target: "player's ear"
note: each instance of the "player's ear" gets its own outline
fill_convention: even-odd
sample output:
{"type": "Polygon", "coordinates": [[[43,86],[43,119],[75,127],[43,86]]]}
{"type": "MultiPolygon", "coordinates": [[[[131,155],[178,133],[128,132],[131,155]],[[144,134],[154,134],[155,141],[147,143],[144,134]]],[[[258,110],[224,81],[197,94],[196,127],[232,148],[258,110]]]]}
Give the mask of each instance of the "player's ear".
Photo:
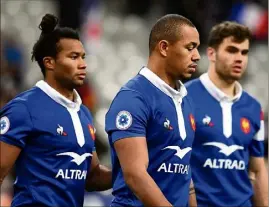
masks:
{"type": "Polygon", "coordinates": [[[47,56],[49,57],[44,57],[43,59],[43,63],[46,69],[47,68],[49,70],[54,70],[55,66],[55,62],[54,58],[47,56]]]}
{"type": "Polygon", "coordinates": [[[216,50],[214,48],[210,47],[208,47],[207,50],[207,55],[210,62],[215,62],[216,60],[216,50]]]}
{"type": "Polygon", "coordinates": [[[169,45],[168,41],[164,40],[161,40],[158,45],[159,51],[162,56],[166,57],[167,55],[168,45],[169,45]]]}

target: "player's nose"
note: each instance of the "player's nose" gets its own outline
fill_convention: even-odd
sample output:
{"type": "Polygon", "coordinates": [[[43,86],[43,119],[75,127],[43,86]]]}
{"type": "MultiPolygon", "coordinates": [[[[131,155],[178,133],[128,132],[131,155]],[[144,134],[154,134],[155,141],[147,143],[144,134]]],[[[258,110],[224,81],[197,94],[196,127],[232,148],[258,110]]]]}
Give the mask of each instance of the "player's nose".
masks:
{"type": "Polygon", "coordinates": [[[239,52],[239,54],[236,54],[235,58],[235,62],[240,62],[240,64],[243,60],[243,54],[242,56],[239,52]]]}
{"type": "Polygon", "coordinates": [[[200,54],[199,53],[198,49],[195,49],[194,53],[192,57],[192,59],[193,61],[198,62],[201,58],[200,54]]]}
{"type": "Polygon", "coordinates": [[[81,58],[80,63],[79,61],[78,68],[81,69],[86,69],[87,67],[86,61],[85,60],[81,58]]]}

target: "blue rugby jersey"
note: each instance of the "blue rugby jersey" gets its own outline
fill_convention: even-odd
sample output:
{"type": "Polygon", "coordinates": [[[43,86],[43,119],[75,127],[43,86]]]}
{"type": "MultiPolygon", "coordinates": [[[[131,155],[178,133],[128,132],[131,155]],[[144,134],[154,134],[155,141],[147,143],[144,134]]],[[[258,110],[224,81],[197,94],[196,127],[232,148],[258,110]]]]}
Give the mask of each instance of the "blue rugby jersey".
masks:
{"type": "Polygon", "coordinates": [[[186,86],[191,97],[195,101],[196,112],[195,116],[197,129],[195,135],[191,163],[194,183],[195,187],[198,206],[251,206],[251,198],[253,191],[248,175],[248,170],[249,156],[260,157],[264,157],[264,122],[260,104],[252,97],[244,91],[239,83],[236,83],[237,95],[232,98],[227,97],[224,93],[217,88],[209,78],[208,74],[203,74],[200,78],[189,82],[186,86]]]}
{"type": "Polygon", "coordinates": [[[15,164],[16,178],[14,185],[14,197],[12,203],[13,207],[28,205],[35,206],[83,206],[85,182],[90,165],[94,149],[94,135],[93,120],[91,115],[87,108],[81,104],[81,99],[75,90],[76,101],[72,102],[63,96],[43,81],[39,81],[33,88],[19,95],[0,110],[1,136],[0,140],[7,143],[18,147],[22,150],[15,164]]]}
{"type": "Polygon", "coordinates": [[[108,134],[111,148],[111,153],[113,173],[113,194],[115,197],[112,202],[112,206],[142,206],[142,204],[127,185],[124,180],[123,173],[115,150],[113,145],[118,140],[130,137],[134,138],[141,137],[146,137],[149,159],[148,172],[162,191],[165,197],[175,206],[186,206],[189,198],[189,187],[191,176],[190,163],[190,158],[195,127],[195,123],[192,104],[187,95],[184,85],[179,82],[180,90],[178,91],[172,88],[146,67],[144,67],[139,73],[125,85],[121,89],[114,99],[106,116],[106,130],[108,134]]]}

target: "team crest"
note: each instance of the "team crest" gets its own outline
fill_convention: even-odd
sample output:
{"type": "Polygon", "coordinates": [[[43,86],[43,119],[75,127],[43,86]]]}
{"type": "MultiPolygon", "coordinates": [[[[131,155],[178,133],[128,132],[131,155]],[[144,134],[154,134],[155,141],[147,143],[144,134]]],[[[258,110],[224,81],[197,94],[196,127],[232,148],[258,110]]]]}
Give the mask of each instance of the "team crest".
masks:
{"type": "Polygon", "coordinates": [[[4,134],[9,130],[10,126],[10,122],[8,118],[9,117],[3,116],[5,117],[1,117],[0,122],[0,134],[3,135],[4,134]]]}
{"type": "Polygon", "coordinates": [[[250,131],[250,121],[246,118],[241,118],[240,122],[242,123],[240,123],[242,131],[246,134],[248,134],[250,131]]]}
{"type": "Polygon", "coordinates": [[[192,129],[195,131],[196,130],[196,126],[194,117],[191,113],[189,116],[189,117],[192,129]]]}
{"type": "Polygon", "coordinates": [[[94,142],[95,140],[95,128],[94,128],[89,124],[88,123],[88,128],[91,136],[93,140],[94,142]]]}
{"type": "Polygon", "coordinates": [[[127,111],[120,111],[117,116],[116,119],[116,127],[121,130],[125,130],[129,128],[131,126],[132,122],[132,118],[131,114],[127,111]]]}

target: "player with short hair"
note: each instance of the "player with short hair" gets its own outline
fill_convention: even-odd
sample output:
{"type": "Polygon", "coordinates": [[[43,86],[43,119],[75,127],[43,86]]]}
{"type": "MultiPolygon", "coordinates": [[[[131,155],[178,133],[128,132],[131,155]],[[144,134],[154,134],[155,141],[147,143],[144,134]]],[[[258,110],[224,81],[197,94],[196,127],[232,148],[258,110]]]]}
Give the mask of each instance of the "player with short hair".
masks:
{"type": "Polygon", "coordinates": [[[40,37],[34,46],[32,59],[37,61],[44,76],[44,80],[39,81],[33,88],[20,94],[3,107],[0,112],[1,137],[0,138],[1,154],[0,177],[1,185],[4,178],[15,163],[16,179],[14,185],[14,197],[12,203],[12,207],[25,206],[83,206],[85,186],[88,191],[97,190],[105,190],[112,187],[112,181],[111,170],[99,164],[94,142],[95,134],[92,117],[88,109],[81,104],[81,100],[75,89],[83,84],[86,74],[85,52],[77,32],[69,28],[56,27],[59,19],[50,14],[45,14],[39,27],[42,31],[40,37]]]}
{"type": "Polygon", "coordinates": [[[260,103],[241,88],[239,81],[246,69],[248,61],[248,57],[251,34],[248,28],[243,25],[233,22],[226,21],[214,26],[210,32],[207,51],[207,55],[210,62],[208,72],[202,75],[197,79],[186,84],[189,93],[196,104],[196,129],[191,162],[194,183],[197,199],[198,206],[240,206],[244,207],[251,206],[268,206],[268,175],[264,160],[264,127],[263,114],[260,103]],[[247,173],[254,175],[253,186],[247,173]]]}
{"type": "Polygon", "coordinates": [[[180,80],[191,77],[197,66],[197,61],[201,58],[197,49],[200,43],[198,32],[190,20],[180,15],[170,14],[159,19],[152,28],[149,39],[149,58],[147,67],[143,67],[137,75],[122,87],[114,99],[106,116],[106,130],[108,134],[111,148],[113,180],[113,193],[115,197],[111,206],[186,206],[191,192],[190,205],[195,205],[196,201],[193,191],[189,192],[191,177],[191,172],[189,164],[195,127],[194,114],[191,100],[188,98],[186,89],[180,80]]]}

